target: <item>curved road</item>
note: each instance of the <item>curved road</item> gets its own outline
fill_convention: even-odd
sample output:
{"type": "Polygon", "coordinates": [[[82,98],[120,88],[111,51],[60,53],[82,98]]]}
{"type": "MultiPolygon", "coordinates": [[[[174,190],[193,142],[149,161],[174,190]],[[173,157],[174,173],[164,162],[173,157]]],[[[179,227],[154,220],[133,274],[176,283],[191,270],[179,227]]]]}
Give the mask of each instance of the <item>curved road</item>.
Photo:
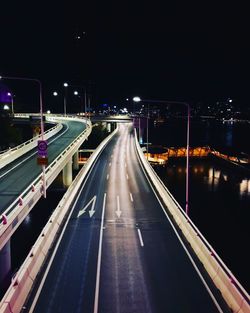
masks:
{"type": "MultiPolygon", "coordinates": [[[[11,163],[0,170],[0,216],[7,208],[25,189],[42,171],[42,167],[37,164],[37,148],[30,151],[21,157],[17,159],[11,163]]],[[[73,141],[86,127],[84,123],[73,121],[63,121],[63,129],[57,134],[49,139],[48,153],[49,163],[50,163],[73,141]]]]}
{"type": "Polygon", "coordinates": [[[32,292],[32,296],[25,305],[27,312],[44,313],[78,313],[154,313],[202,313],[229,312],[223,301],[216,296],[216,291],[210,289],[203,280],[202,274],[196,270],[176,233],[164,212],[142,169],[136,153],[134,142],[134,134],[130,124],[120,124],[118,132],[102,152],[91,172],[84,182],[72,208],[71,214],[60,237],[57,241],[56,247],[50,259],[46,265],[43,278],[32,292]]]}

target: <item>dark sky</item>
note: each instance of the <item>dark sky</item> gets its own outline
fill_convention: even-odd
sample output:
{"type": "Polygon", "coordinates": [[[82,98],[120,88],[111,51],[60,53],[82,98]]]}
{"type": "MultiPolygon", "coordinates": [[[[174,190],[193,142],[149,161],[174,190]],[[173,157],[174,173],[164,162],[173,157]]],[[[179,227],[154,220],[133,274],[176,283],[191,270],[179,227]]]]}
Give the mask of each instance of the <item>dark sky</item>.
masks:
{"type": "Polygon", "coordinates": [[[73,0],[65,2],[56,0],[50,1],[8,1],[1,5],[0,22],[0,75],[14,75],[34,77],[42,80],[45,91],[45,102],[50,100],[48,96],[52,90],[59,89],[64,81],[78,85],[87,84],[95,102],[121,103],[125,98],[137,95],[152,99],[169,99],[195,101],[213,100],[230,97],[248,100],[249,76],[249,20],[247,8],[240,4],[221,3],[212,5],[210,1],[202,1],[192,5],[190,1],[149,1],[79,1],[73,0]],[[81,39],[77,40],[78,35],[81,39]]]}

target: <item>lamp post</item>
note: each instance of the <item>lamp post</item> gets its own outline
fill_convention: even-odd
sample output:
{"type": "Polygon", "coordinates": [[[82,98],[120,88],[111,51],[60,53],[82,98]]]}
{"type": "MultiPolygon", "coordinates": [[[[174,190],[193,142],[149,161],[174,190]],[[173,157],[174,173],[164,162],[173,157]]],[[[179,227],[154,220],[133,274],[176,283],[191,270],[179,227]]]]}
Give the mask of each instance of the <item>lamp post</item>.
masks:
{"type": "Polygon", "coordinates": [[[11,96],[11,108],[12,116],[14,116],[14,108],[13,101],[14,95],[12,93],[8,92],[7,94],[10,98],[11,96]]]}
{"type": "MultiPolygon", "coordinates": [[[[40,112],[40,116],[41,122],[40,120],[41,134],[41,139],[44,140],[44,131],[43,114],[43,110],[42,91],[42,85],[40,80],[31,78],[21,77],[14,77],[0,76],[0,79],[13,80],[28,81],[38,83],[39,87],[39,94],[40,112]]],[[[45,199],[46,197],[46,188],[45,169],[45,165],[42,165],[43,179],[43,195],[45,199]]]]}
{"type": "Polygon", "coordinates": [[[147,100],[143,99],[143,100],[139,97],[134,97],[133,100],[135,102],[139,102],[143,101],[149,103],[169,104],[176,104],[185,105],[187,108],[187,127],[186,142],[187,140],[186,147],[186,197],[185,210],[187,217],[189,214],[189,146],[190,126],[190,105],[186,102],[172,101],[158,100],[160,101],[154,100],[147,100]]]}
{"type": "Polygon", "coordinates": [[[76,89],[73,93],[73,95],[80,98],[80,109],[79,113],[80,115],[82,101],[82,97],[81,96],[77,90],[76,89]]]}
{"type": "Polygon", "coordinates": [[[66,116],[67,112],[67,102],[66,104],[67,98],[66,100],[67,96],[67,91],[68,83],[64,83],[63,86],[65,87],[64,92],[64,116],[66,116]]]}

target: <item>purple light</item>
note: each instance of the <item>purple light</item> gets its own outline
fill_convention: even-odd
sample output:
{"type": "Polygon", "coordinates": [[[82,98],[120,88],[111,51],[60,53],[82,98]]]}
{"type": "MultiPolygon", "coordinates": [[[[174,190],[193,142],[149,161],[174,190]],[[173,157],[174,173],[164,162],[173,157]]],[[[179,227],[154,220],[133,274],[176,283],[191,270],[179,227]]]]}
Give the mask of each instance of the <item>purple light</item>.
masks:
{"type": "Polygon", "coordinates": [[[11,94],[9,88],[2,83],[0,83],[0,103],[11,103],[11,94]]]}

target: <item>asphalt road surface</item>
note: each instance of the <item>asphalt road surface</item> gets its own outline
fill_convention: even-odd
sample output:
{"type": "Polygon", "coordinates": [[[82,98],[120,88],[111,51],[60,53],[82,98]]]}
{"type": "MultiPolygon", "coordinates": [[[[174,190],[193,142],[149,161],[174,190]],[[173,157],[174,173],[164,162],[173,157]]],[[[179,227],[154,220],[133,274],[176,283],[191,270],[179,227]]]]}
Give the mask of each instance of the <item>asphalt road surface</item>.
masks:
{"type": "Polygon", "coordinates": [[[218,296],[218,292],[208,287],[201,273],[194,265],[190,255],[168,219],[164,211],[142,169],[135,150],[133,129],[131,124],[120,124],[118,132],[104,149],[88,177],[84,182],[73,206],[71,214],[53,253],[50,261],[46,265],[45,274],[33,294],[26,304],[24,312],[47,313],[88,313],[92,312],[98,313],[199,313],[230,312],[218,296]]]}
{"type": "MultiPolygon", "coordinates": [[[[37,148],[35,148],[30,151],[21,157],[17,159],[11,163],[0,170],[0,214],[4,212],[8,207],[31,183],[42,171],[42,167],[39,165],[37,165],[37,148]]],[[[63,129],[59,133],[52,137],[48,141],[48,153],[49,165],[86,127],[84,123],[77,122],[73,121],[64,121],[63,129]]]]}

